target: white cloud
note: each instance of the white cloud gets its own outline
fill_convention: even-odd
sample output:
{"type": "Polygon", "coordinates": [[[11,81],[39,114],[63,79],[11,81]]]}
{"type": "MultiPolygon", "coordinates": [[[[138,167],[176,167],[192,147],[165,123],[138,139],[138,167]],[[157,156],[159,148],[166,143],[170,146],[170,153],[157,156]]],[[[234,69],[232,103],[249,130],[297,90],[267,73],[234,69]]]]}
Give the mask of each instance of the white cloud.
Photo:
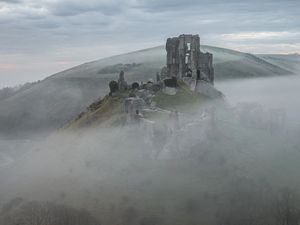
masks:
{"type": "Polygon", "coordinates": [[[232,41],[249,40],[262,40],[278,38],[283,38],[281,39],[298,36],[300,35],[300,32],[293,32],[283,31],[281,32],[250,32],[238,33],[222,34],[221,37],[224,40],[232,41]]]}
{"type": "MultiPolygon", "coordinates": [[[[20,54],[28,61],[27,65],[35,65],[28,62],[36,60],[36,56],[46,62],[49,58],[49,54],[56,58],[55,52],[66,49],[65,56],[62,60],[81,62],[98,57],[95,46],[97,46],[107,55],[125,51],[124,45],[128,51],[134,50],[137,46],[141,48],[153,46],[150,42],[163,44],[165,39],[170,36],[175,36],[181,33],[199,33],[201,37],[201,44],[214,45],[255,52],[269,51],[276,45],[278,47],[272,51],[283,52],[297,52],[300,35],[300,18],[299,13],[300,1],[286,0],[254,0],[250,1],[236,0],[229,0],[225,2],[221,0],[11,0],[0,1],[0,56],[8,54],[13,55],[20,54]],[[78,49],[84,49],[83,52],[78,53],[78,49]]],[[[15,64],[14,57],[10,57],[6,64],[15,64]]],[[[24,72],[20,68],[20,75],[24,72]]]]}
{"type": "Polygon", "coordinates": [[[224,47],[232,49],[243,52],[250,52],[258,54],[279,54],[277,53],[284,54],[300,54],[300,43],[296,43],[290,44],[286,43],[280,44],[262,44],[258,43],[252,44],[236,44],[228,43],[224,45],[224,47]]]}

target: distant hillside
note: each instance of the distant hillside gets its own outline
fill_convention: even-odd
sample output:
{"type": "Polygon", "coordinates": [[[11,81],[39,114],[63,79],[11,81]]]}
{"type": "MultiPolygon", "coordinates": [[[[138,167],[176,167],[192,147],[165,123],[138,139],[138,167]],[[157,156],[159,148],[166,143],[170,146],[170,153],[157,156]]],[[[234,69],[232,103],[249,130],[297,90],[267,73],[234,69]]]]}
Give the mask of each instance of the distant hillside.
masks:
{"type": "Polygon", "coordinates": [[[7,98],[11,97],[19,92],[21,92],[25,91],[25,90],[30,88],[34,85],[40,82],[41,81],[36,81],[38,82],[26,83],[18,86],[10,87],[5,87],[1,89],[0,90],[0,101],[1,101],[7,98]]]}
{"type": "MultiPolygon", "coordinates": [[[[39,132],[48,131],[59,128],[97,99],[104,96],[108,90],[108,82],[113,79],[117,79],[116,67],[126,67],[126,79],[130,82],[136,80],[145,80],[156,77],[155,75],[165,64],[165,50],[163,46],[153,48],[129,53],[83,64],[61,72],[51,76],[35,85],[4,100],[0,101],[0,135],[17,134],[22,135],[34,132],[39,132]]],[[[214,64],[216,81],[224,79],[266,76],[281,75],[285,75],[293,73],[277,64],[272,63],[254,55],[216,47],[206,46],[202,46],[202,52],[210,51],[214,56],[214,64]]]]}
{"type": "Polygon", "coordinates": [[[286,69],[295,73],[299,74],[300,70],[300,55],[298,54],[289,54],[285,55],[277,54],[263,54],[259,55],[256,55],[266,61],[279,66],[282,68],[286,69]]]}
{"type": "MultiPolygon", "coordinates": [[[[150,78],[155,77],[156,72],[159,72],[164,65],[165,67],[166,54],[164,46],[160,46],[152,48],[138,51],[111,57],[81,65],[62,72],[50,77],[52,79],[64,78],[62,79],[72,78],[110,78],[117,75],[113,69],[111,74],[107,69],[121,66],[118,64],[135,64],[125,71],[128,78],[133,80],[137,79],[141,79],[141,77],[150,78]]],[[[216,80],[220,80],[230,78],[236,78],[251,77],[280,75],[291,74],[292,71],[280,67],[280,65],[276,63],[271,63],[265,60],[261,57],[228,49],[209,46],[202,46],[201,49],[204,52],[209,52],[213,54],[216,80]]]]}

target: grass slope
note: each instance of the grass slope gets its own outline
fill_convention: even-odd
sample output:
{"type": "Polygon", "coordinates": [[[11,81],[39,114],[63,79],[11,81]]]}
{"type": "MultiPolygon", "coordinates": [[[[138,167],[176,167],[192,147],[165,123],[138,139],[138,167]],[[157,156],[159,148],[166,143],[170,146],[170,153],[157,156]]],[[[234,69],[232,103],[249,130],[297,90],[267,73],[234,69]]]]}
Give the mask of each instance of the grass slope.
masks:
{"type": "MultiPolygon", "coordinates": [[[[113,96],[106,96],[101,100],[95,102],[88,107],[86,111],[81,113],[72,121],[64,128],[69,129],[75,129],[80,128],[95,127],[99,125],[107,127],[114,125],[123,125],[126,120],[126,115],[124,111],[124,101],[130,92],[126,91],[117,93],[113,96]]],[[[164,93],[160,90],[153,98],[153,100],[159,108],[169,110],[175,110],[184,111],[187,107],[190,111],[190,106],[200,105],[209,101],[209,98],[203,95],[197,93],[190,90],[188,86],[182,82],[179,82],[179,87],[177,93],[174,95],[169,95],[164,93]]],[[[150,119],[159,118],[161,115],[158,113],[148,113],[144,114],[146,118],[152,118],[150,119]]]]}
{"type": "Polygon", "coordinates": [[[159,92],[153,99],[157,104],[157,106],[162,108],[165,109],[173,110],[174,108],[183,110],[187,105],[197,104],[201,104],[207,101],[209,101],[209,98],[203,95],[201,95],[190,90],[190,89],[187,85],[182,82],[179,82],[179,87],[180,87],[177,92],[176,95],[169,95],[162,92],[159,92]]]}
{"type": "Polygon", "coordinates": [[[122,96],[118,95],[116,96],[105,96],[99,103],[98,107],[95,109],[88,109],[84,112],[80,114],[79,115],[76,119],[69,124],[66,128],[70,129],[74,129],[93,126],[94,127],[100,124],[112,125],[116,123],[118,121],[122,121],[123,117],[122,113],[124,110],[124,99],[122,96]]]}

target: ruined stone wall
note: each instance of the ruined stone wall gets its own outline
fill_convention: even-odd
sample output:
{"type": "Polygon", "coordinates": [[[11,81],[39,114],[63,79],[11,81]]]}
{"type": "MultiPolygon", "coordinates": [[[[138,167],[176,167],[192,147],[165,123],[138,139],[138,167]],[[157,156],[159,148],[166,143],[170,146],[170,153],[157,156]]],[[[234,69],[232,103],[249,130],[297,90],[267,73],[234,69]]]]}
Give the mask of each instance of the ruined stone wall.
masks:
{"type": "Polygon", "coordinates": [[[209,53],[202,53],[201,51],[199,59],[199,66],[201,73],[204,73],[206,75],[207,79],[207,81],[213,84],[214,82],[214,76],[213,59],[213,55],[209,53]]]}
{"type": "Polygon", "coordinates": [[[179,37],[171,38],[167,40],[166,48],[167,54],[167,65],[169,76],[174,76],[181,79],[185,76],[196,76],[196,71],[199,66],[198,64],[199,60],[198,60],[200,52],[200,39],[198,35],[180,35],[179,37]]]}
{"type": "Polygon", "coordinates": [[[180,61],[179,56],[179,39],[177,38],[169,38],[167,39],[166,48],[167,54],[167,58],[166,63],[167,61],[168,77],[175,76],[177,77],[179,72],[179,65],[180,61]]]}
{"type": "Polygon", "coordinates": [[[214,76],[212,61],[213,59],[212,54],[208,53],[202,53],[200,50],[200,39],[199,35],[185,35],[183,34],[178,37],[168,38],[166,45],[167,57],[167,73],[169,78],[173,76],[179,79],[184,79],[188,77],[193,80],[203,79],[213,84],[214,76]],[[201,76],[202,73],[205,76],[201,76]]]}
{"type": "Polygon", "coordinates": [[[178,76],[179,78],[183,78],[185,76],[192,76],[193,78],[197,78],[196,77],[197,70],[199,66],[198,64],[199,60],[198,60],[200,52],[200,39],[198,35],[180,35],[179,38],[179,56],[180,60],[179,67],[179,72],[178,76]]]}

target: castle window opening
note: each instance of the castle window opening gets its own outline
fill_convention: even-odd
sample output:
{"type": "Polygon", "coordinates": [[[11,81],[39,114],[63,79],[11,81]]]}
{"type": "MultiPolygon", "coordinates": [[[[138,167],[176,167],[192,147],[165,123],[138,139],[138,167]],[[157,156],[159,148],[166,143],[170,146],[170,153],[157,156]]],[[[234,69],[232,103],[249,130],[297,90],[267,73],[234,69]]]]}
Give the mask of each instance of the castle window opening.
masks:
{"type": "Polygon", "coordinates": [[[191,43],[187,43],[187,51],[190,51],[191,49],[191,43]]]}
{"type": "Polygon", "coordinates": [[[200,80],[201,78],[201,73],[199,69],[197,69],[197,80],[200,80]]]}
{"type": "Polygon", "coordinates": [[[189,54],[186,54],[185,60],[185,64],[188,64],[189,62],[189,54]]]}

